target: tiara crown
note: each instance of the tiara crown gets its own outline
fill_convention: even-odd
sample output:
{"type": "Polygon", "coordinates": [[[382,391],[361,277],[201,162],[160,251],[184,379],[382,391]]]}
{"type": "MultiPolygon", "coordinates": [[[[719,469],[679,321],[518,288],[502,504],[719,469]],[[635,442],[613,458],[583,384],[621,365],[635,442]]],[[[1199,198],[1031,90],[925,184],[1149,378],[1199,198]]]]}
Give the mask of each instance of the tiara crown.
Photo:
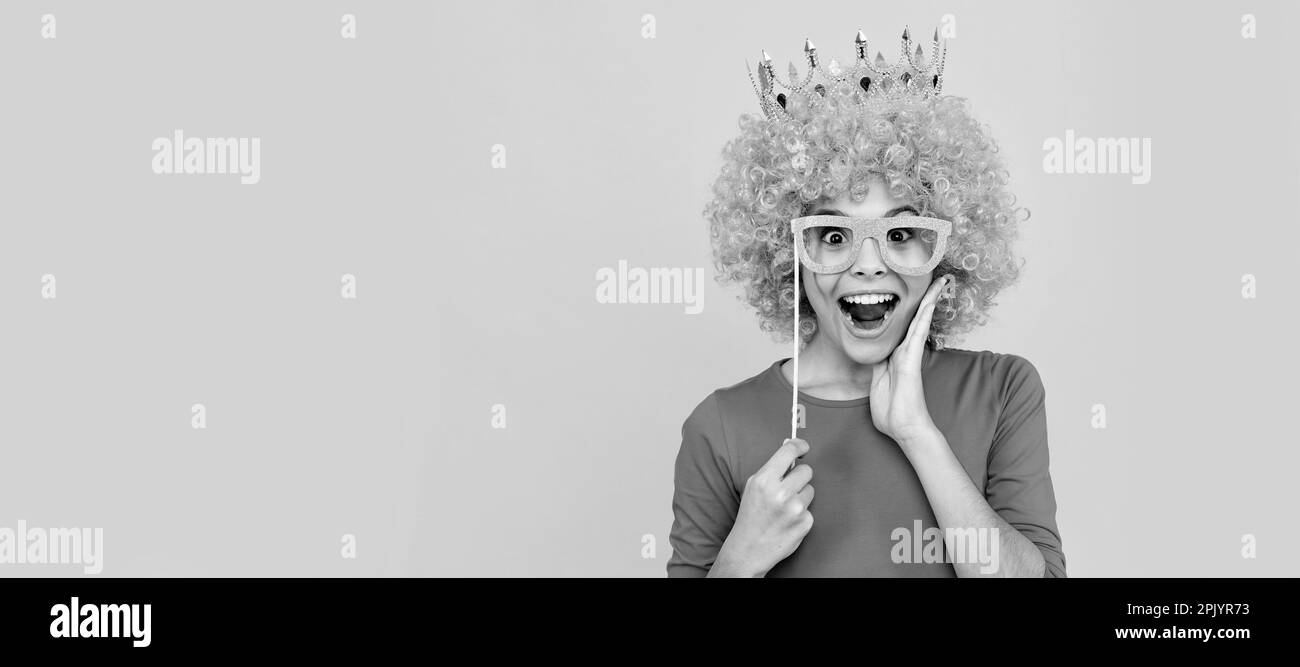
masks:
{"type": "Polygon", "coordinates": [[[811,39],[806,39],[804,49],[809,68],[802,80],[793,62],[789,67],[789,81],[783,81],[776,76],[770,56],[763,50],[763,60],[758,64],[758,83],[750,69],[750,78],[765,116],[770,120],[793,119],[790,110],[792,104],[814,104],[833,90],[846,91],[858,105],[866,106],[874,100],[891,99],[907,96],[924,96],[938,95],[942,89],[944,64],[947,50],[946,40],[941,42],[937,28],[934,33],[930,60],[926,59],[921,46],[912,42],[909,31],[906,26],[902,34],[900,57],[890,65],[879,51],[873,60],[868,57],[867,40],[860,29],[855,39],[856,58],[852,67],[845,67],[833,59],[823,66],[811,39]],[[782,93],[775,89],[779,86],[787,91],[782,93]]]}

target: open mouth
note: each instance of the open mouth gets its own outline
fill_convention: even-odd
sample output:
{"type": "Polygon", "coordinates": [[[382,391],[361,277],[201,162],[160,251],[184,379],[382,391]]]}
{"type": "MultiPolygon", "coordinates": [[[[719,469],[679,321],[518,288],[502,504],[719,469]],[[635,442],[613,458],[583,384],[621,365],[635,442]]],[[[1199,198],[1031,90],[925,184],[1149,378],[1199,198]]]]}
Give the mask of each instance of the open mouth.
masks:
{"type": "Polygon", "coordinates": [[[874,333],[883,330],[899,300],[897,295],[890,293],[873,293],[869,294],[859,294],[842,297],[836,301],[850,330],[865,333],[874,333]]]}

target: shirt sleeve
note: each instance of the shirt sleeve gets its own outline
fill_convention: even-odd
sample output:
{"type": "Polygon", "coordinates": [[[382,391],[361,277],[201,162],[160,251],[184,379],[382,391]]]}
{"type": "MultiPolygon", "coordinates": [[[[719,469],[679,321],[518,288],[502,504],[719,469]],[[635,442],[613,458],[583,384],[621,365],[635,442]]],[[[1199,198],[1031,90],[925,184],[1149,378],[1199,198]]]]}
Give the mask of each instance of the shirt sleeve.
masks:
{"type": "Polygon", "coordinates": [[[1036,369],[1027,359],[1014,355],[1005,355],[1001,362],[1008,364],[1002,376],[1002,407],[989,457],[985,495],[990,505],[1004,520],[1037,546],[1045,561],[1044,577],[1066,577],[1066,565],[1056,521],[1056,503],[1050,474],[1044,386],[1036,369]]]}
{"type": "Polygon", "coordinates": [[[728,449],[717,404],[716,394],[711,394],[688,417],[682,426],[682,443],[675,462],[673,508],[674,519],[669,538],[672,552],[667,568],[668,577],[703,577],[707,575],[732,527],[739,508],[740,495],[732,482],[728,460],[728,449]]]}

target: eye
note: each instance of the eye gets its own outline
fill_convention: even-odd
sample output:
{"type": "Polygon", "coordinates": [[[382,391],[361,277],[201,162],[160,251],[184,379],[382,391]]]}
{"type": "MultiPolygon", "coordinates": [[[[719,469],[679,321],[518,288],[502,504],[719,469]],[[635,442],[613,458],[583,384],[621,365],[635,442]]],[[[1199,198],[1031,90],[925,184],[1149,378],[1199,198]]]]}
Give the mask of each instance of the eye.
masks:
{"type": "Polygon", "coordinates": [[[847,242],[847,236],[841,229],[833,229],[826,232],[822,235],[822,242],[829,245],[841,245],[847,242]]]}
{"type": "Polygon", "coordinates": [[[890,229],[887,235],[888,240],[892,243],[903,243],[913,238],[914,234],[911,229],[903,228],[890,229]]]}

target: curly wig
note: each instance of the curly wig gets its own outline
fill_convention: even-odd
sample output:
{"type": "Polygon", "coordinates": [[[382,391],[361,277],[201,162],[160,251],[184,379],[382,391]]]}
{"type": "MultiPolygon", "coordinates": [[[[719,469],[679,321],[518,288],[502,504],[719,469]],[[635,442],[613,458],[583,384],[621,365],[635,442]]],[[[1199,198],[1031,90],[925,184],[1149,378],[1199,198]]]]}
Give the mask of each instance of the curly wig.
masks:
{"type": "MultiPolygon", "coordinates": [[[[881,175],[893,196],[913,204],[922,215],[952,221],[953,227],[946,253],[934,275],[952,274],[956,280],[937,304],[930,334],[938,346],[986,323],[997,293],[1017,280],[1023,264],[1011,251],[1019,223],[1028,219],[1028,210],[1016,206],[995,141],[969,111],[966,99],[953,96],[906,96],[860,105],[838,88],[813,101],[792,97],[787,110],[793,118],[773,120],[746,114],[739,118],[740,133],[723,148],[723,164],[703,213],[709,221],[716,278],[721,285],[740,284],[744,289],[743,299],[756,310],[761,329],[783,340],[792,339],[795,259],[790,227],[791,219],[809,214],[818,200],[848,193],[854,202],[865,198],[870,175],[881,175]]],[[[805,294],[800,294],[800,337],[805,344],[816,331],[816,317],[805,294]]]]}

